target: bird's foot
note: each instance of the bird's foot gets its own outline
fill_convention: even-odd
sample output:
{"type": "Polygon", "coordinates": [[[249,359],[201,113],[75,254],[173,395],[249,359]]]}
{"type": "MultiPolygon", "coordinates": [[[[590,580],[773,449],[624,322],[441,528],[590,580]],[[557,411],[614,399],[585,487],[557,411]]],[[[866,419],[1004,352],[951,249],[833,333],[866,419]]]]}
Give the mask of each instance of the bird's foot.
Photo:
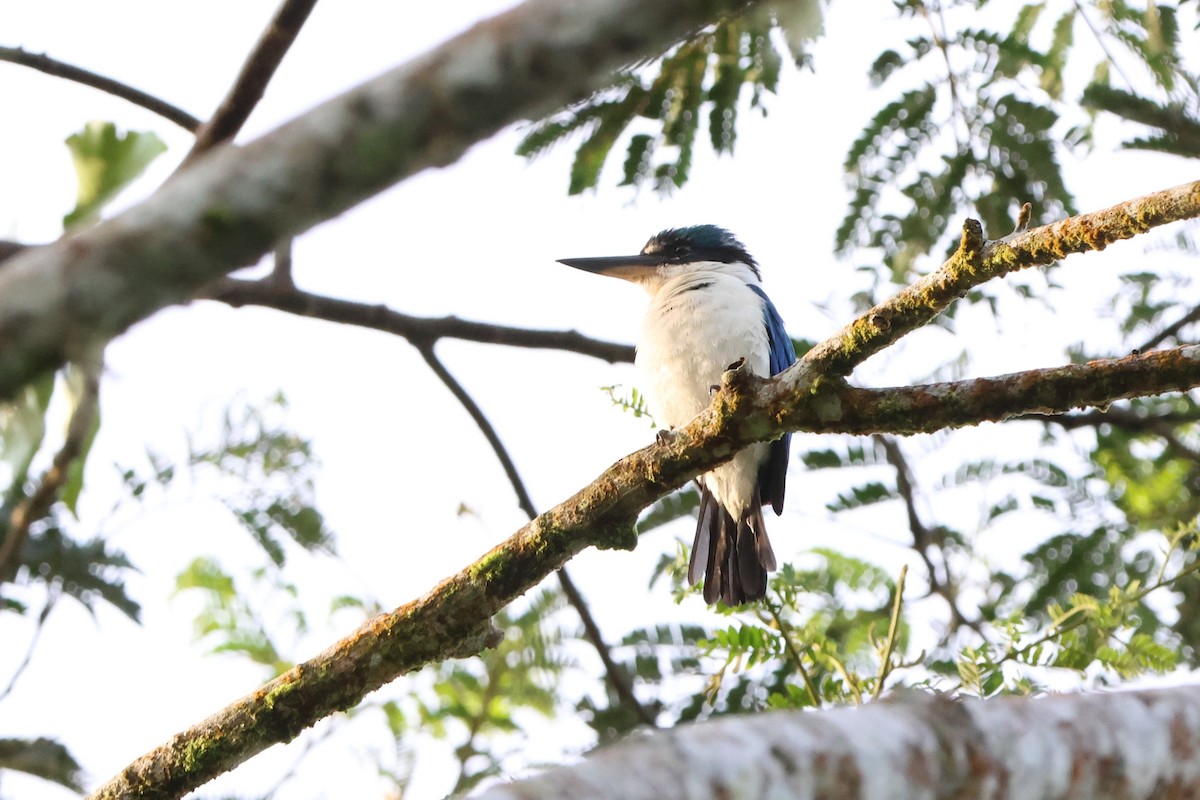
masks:
{"type": "Polygon", "coordinates": [[[675,434],[673,430],[669,429],[661,429],[656,432],[655,436],[657,444],[665,444],[674,438],[675,434]]]}

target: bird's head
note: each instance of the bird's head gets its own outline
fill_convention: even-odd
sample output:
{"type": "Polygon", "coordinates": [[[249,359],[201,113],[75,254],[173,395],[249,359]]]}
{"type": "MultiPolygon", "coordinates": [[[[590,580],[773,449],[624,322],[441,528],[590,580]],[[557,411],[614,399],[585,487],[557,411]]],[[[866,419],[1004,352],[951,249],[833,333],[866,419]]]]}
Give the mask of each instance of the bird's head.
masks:
{"type": "Polygon", "coordinates": [[[626,256],[559,259],[560,263],[590,272],[620,278],[641,284],[652,292],[663,283],[675,277],[693,272],[709,271],[749,273],[756,283],[759,277],[757,263],[737,238],[727,230],[710,224],[668,229],[651,237],[639,254],[626,256]]]}

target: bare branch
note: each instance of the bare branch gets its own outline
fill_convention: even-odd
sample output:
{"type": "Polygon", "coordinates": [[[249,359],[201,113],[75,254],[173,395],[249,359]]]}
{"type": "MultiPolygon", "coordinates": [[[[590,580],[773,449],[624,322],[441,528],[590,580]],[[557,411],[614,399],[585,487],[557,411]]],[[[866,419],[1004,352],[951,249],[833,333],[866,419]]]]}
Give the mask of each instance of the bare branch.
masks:
{"type": "Polygon", "coordinates": [[[479,406],[465,389],[446,368],[433,352],[432,345],[422,345],[418,349],[427,364],[442,383],[460,403],[484,436],[500,463],[517,497],[518,504],[530,519],[536,518],[537,514],[531,498],[514,462],[501,441],[497,432],[479,406]]]}
{"type": "MultiPolygon", "coordinates": [[[[621,702],[631,710],[646,726],[655,727],[656,721],[652,713],[637,700],[624,670],[616,663],[584,597],[571,578],[564,565],[557,572],[564,595],[580,617],[586,636],[597,652],[604,666],[608,682],[621,702]]],[[[513,460],[501,441],[498,434],[482,410],[466,390],[436,357],[430,344],[420,349],[421,354],[434,373],[461,404],[483,434],[500,462],[518,499],[518,504],[532,521],[538,513],[513,460]]]]}
{"type": "Polygon", "coordinates": [[[1139,414],[1128,408],[1099,410],[1069,415],[1024,415],[1020,418],[1056,424],[1068,430],[1107,424],[1133,431],[1151,434],[1162,438],[1166,444],[1178,457],[1200,463],[1200,452],[1179,438],[1175,427],[1197,421],[1197,414],[1179,413],[1139,414]]]}
{"type": "Polygon", "coordinates": [[[558,0],[529,0],[525,4],[479,24],[423,56],[326,103],[243,148],[223,146],[169,182],[145,202],[105,222],[9,259],[0,274],[0,398],[9,397],[21,384],[168,305],[184,301],[210,281],[259,259],[284,237],[297,234],[421,170],[454,162],[468,147],[512,123],[584,97],[607,82],[613,68],[665,49],[671,42],[726,12],[737,11],[759,0],[577,0],[566,11],[558,0]]]}
{"type": "Polygon", "coordinates": [[[30,53],[20,48],[0,47],[0,60],[32,68],[41,72],[95,88],[113,95],[159,115],[190,132],[195,132],[201,125],[201,121],[187,112],[161,99],[115,80],[52,58],[44,54],[30,53]]]}
{"type": "Polygon", "coordinates": [[[403,337],[419,348],[427,347],[442,337],[525,348],[563,350],[594,357],[611,363],[632,362],[634,355],[633,346],[593,339],[575,331],[549,331],[517,328],[465,320],[454,317],[428,318],[411,316],[389,309],[385,306],[359,303],[307,293],[290,286],[281,286],[271,279],[253,280],[225,278],[206,288],[201,297],[237,307],[252,305],[267,307],[302,316],[377,330],[403,337]]]}
{"type": "Polygon", "coordinates": [[[639,737],[596,751],[579,764],[552,769],[528,779],[496,787],[480,795],[480,800],[567,800],[571,798],[638,800],[705,800],[716,797],[786,797],[792,800],[894,798],[1025,800],[1147,800],[1200,795],[1200,687],[1187,686],[1164,690],[956,701],[941,696],[913,693],[860,708],[734,716],[639,737]]]}
{"type": "Polygon", "coordinates": [[[280,7],[245,62],[234,84],[212,117],[196,131],[196,138],[191,149],[181,164],[181,169],[190,165],[196,157],[222,142],[232,139],[241,128],[261,99],[268,84],[305,23],[317,0],[285,0],[280,7]]]}
{"type": "Polygon", "coordinates": [[[922,521],[917,506],[917,495],[915,481],[907,459],[894,437],[877,434],[872,438],[883,448],[887,462],[895,470],[897,491],[905,507],[909,529],[913,539],[912,549],[920,556],[927,570],[930,591],[942,597],[948,605],[950,613],[949,633],[964,625],[978,630],[978,624],[969,620],[958,606],[957,587],[948,562],[943,552],[941,575],[934,563],[931,552],[935,547],[941,552],[944,537],[939,536],[922,521]]]}
{"type": "Polygon", "coordinates": [[[1128,407],[1119,407],[1115,406],[1105,409],[1095,409],[1084,412],[1057,415],[1043,414],[1033,414],[1023,415],[1018,419],[1054,424],[1067,429],[1075,429],[1110,424],[1130,430],[1151,432],[1159,430],[1161,426],[1172,426],[1190,423],[1200,420],[1200,408],[1195,413],[1179,412],[1167,412],[1147,414],[1139,413],[1128,407]]]}
{"type": "Polygon", "coordinates": [[[1194,307],[1178,320],[1160,331],[1141,345],[1140,350],[1147,350],[1157,347],[1167,340],[1176,337],[1186,326],[1200,321],[1200,305],[1194,307]]]}

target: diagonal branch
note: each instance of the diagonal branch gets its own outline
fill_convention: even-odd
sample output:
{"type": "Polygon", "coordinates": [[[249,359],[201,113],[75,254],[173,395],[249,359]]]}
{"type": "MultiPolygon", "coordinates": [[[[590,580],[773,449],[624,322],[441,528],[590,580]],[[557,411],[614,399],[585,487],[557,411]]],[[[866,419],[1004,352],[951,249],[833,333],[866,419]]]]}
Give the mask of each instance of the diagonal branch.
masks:
{"type": "Polygon", "coordinates": [[[899,445],[893,437],[877,433],[873,438],[881,447],[889,464],[895,470],[897,491],[903,503],[906,512],[908,525],[913,541],[912,547],[922,560],[927,571],[930,591],[944,598],[950,612],[948,630],[952,632],[965,625],[978,631],[978,623],[969,620],[959,608],[957,587],[947,558],[942,550],[942,571],[940,575],[930,552],[936,548],[940,551],[944,539],[922,521],[917,506],[917,495],[914,477],[907,459],[899,445]]]}
{"type": "Polygon", "coordinates": [[[1186,326],[1200,321],[1200,304],[1190,310],[1182,317],[1157,333],[1143,343],[1139,349],[1147,350],[1157,347],[1167,340],[1176,337],[1186,326]]]}
{"type": "Polygon", "coordinates": [[[726,13],[737,11],[762,0],[575,0],[567,13],[559,0],[532,0],[479,24],[423,56],[322,105],[242,148],[220,147],[137,206],[94,227],[10,258],[0,273],[0,398],[77,352],[116,335],[165,306],[184,301],[209,282],[256,261],[284,237],[298,233],[427,168],[451,164],[470,146],[515,122],[583,98],[607,83],[612,70],[639,58],[664,51],[674,40],[726,13]]]}
{"type": "Polygon", "coordinates": [[[232,139],[241,128],[261,99],[268,84],[305,23],[317,0],[284,0],[246,60],[234,84],[212,117],[197,130],[193,145],[180,167],[189,166],[196,157],[222,142],[232,139]]]}
{"type": "Polygon", "coordinates": [[[95,88],[125,100],[161,116],[190,132],[195,132],[202,124],[200,120],[187,112],[161,99],[113,79],[58,60],[43,54],[31,53],[20,48],[0,47],[0,60],[32,68],[41,72],[95,88]]]}
{"type": "Polygon", "coordinates": [[[199,297],[226,303],[233,307],[262,306],[302,316],[377,330],[403,337],[420,349],[444,337],[484,343],[536,349],[558,349],[594,357],[611,363],[632,362],[634,354],[633,346],[593,339],[575,331],[550,331],[518,328],[464,320],[454,317],[429,318],[407,315],[377,304],[366,304],[313,294],[268,279],[256,280],[225,278],[206,288],[199,297]]]}
{"type": "Polygon", "coordinates": [[[1083,214],[1032,229],[1016,232],[999,240],[985,241],[979,222],[967,219],[958,250],[937,270],[865,313],[837,334],[813,348],[785,374],[803,382],[802,375],[819,374],[832,377],[848,375],[856,366],[917,328],[922,327],[974,287],[988,281],[1028,267],[1050,265],[1070,254],[1104,249],[1113,242],[1139,235],[1164,224],[1200,216],[1200,180],[1127,201],[1095,213],[1083,214]]]}

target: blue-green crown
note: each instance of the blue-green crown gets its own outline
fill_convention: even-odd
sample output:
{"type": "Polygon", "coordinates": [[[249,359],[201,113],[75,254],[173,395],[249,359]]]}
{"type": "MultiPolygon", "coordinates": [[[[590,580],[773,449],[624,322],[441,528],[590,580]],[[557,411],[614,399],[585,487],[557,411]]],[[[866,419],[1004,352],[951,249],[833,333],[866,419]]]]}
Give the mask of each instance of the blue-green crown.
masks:
{"type": "Polygon", "coordinates": [[[667,229],[651,237],[642,250],[642,254],[662,256],[664,263],[685,263],[701,261],[715,261],[724,263],[743,262],[758,274],[757,263],[744,246],[730,231],[712,224],[703,224],[680,228],[667,229]]]}

